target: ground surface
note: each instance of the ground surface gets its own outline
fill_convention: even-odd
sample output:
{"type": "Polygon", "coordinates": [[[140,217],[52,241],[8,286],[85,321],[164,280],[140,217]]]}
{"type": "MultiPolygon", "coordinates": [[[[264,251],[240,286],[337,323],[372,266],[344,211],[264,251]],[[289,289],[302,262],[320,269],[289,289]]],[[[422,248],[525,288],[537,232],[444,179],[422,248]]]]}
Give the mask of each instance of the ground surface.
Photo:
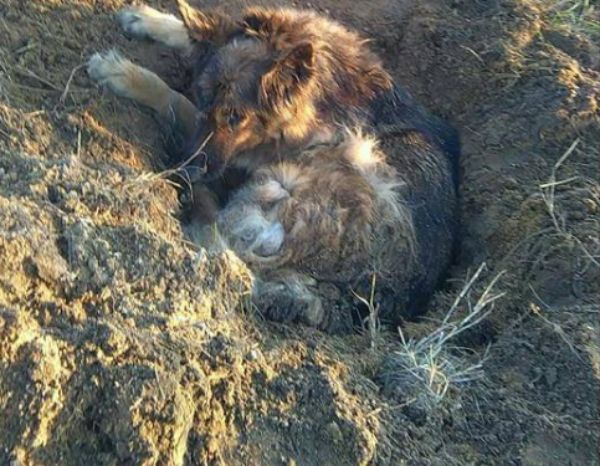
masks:
{"type": "MultiPolygon", "coordinates": [[[[458,307],[457,316],[464,315],[493,276],[506,269],[494,288],[503,293],[488,320],[458,336],[454,344],[469,349],[452,355],[466,363],[485,357],[483,380],[451,387],[437,406],[415,400],[427,391],[424,384],[393,385],[389,362],[402,347],[396,332],[332,338],[304,328],[279,326],[261,321],[246,306],[250,277],[243,265],[226,252],[210,257],[187,242],[175,217],[178,208],[175,188],[155,173],[164,168],[163,144],[152,116],[95,88],[80,67],[91,53],[114,46],[178,85],[176,62],[169,51],[123,39],[112,19],[124,2],[115,0],[0,0],[0,433],[0,464],[265,464],[269,465],[378,464],[455,464],[600,465],[600,102],[598,28],[571,1],[537,3],[530,0],[343,1],[321,0],[296,5],[317,8],[369,35],[398,80],[433,110],[456,123],[464,143],[462,192],[462,253],[446,289],[437,294],[424,321],[404,325],[404,337],[419,339],[437,327],[473,270],[484,260],[489,266],[458,307]]],[[[173,1],[149,2],[173,11],[173,1]]],[[[233,12],[240,5],[226,2],[233,12]]]]}

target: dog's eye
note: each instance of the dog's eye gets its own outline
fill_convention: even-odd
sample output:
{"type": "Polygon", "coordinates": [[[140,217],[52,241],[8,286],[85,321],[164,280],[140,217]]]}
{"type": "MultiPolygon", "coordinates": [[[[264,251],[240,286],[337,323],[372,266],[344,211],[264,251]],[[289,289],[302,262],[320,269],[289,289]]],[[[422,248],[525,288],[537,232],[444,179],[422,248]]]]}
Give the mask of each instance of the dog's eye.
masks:
{"type": "Polygon", "coordinates": [[[242,119],[242,116],[237,112],[232,112],[229,116],[228,120],[228,124],[230,128],[234,128],[238,126],[242,119]]]}

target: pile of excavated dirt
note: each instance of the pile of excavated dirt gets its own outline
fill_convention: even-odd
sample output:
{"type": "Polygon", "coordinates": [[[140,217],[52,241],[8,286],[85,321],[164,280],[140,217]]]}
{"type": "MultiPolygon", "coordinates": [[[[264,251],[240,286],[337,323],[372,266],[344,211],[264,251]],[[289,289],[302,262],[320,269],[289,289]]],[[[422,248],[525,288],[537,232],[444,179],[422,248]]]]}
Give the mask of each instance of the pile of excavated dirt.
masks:
{"type": "MultiPolygon", "coordinates": [[[[443,351],[445,361],[459,368],[483,360],[481,379],[464,383],[456,376],[439,401],[428,390],[443,385],[437,376],[427,380],[396,373],[410,357],[398,333],[390,330],[334,338],[307,328],[266,323],[247,304],[252,277],[244,265],[226,250],[208,253],[188,241],[178,220],[177,189],[160,174],[167,161],[158,125],[149,114],[94,87],[82,66],[92,53],[115,46],[136,61],[160,73],[175,88],[183,84],[174,54],[157,46],[129,41],[121,35],[112,18],[125,2],[118,0],[0,0],[0,435],[0,465],[225,464],[308,465],[337,464],[516,464],[533,465],[600,464],[600,54],[594,38],[568,23],[546,1],[380,0],[368,2],[321,0],[293,4],[322,11],[369,36],[395,76],[429,108],[456,124],[463,138],[461,254],[444,289],[437,293],[423,320],[404,324],[401,336],[417,341],[436,329],[481,261],[488,266],[455,309],[457,320],[470,313],[489,282],[503,270],[491,293],[502,293],[487,319],[457,336],[443,351]]],[[[147,2],[173,12],[175,1],[147,2]]],[[[206,8],[223,2],[194,2],[206,8]]],[[[236,12],[242,1],[227,3],[236,12]]]]}

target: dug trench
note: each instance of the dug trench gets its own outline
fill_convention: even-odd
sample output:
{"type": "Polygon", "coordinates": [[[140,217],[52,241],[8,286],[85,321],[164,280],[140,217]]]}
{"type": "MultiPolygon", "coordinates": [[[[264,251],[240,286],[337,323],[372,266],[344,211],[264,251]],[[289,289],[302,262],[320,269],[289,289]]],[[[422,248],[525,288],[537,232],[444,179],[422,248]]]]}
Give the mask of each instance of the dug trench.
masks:
{"type": "MultiPolygon", "coordinates": [[[[330,15],[370,37],[398,81],[431,110],[449,119],[460,129],[463,145],[461,187],[462,251],[445,287],[429,303],[425,319],[402,326],[402,335],[390,330],[334,338],[300,326],[284,326],[263,321],[248,309],[249,273],[228,251],[209,256],[188,242],[179,223],[176,189],[160,174],[166,167],[164,144],[152,116],[95,88],[81,67],[92,53],[115,46],[136,62],[155,70],[174,87],[182,86],[173,54],[157,46],[127,41],[114,23],[114,13],[125,4],[119,0],[40,0],[33,2],[0,0],[0,413],[0,464],[76,464],[599,464],[600,433],[600,200],[599,51],[583,10],[575,25],[569,2],[443,0],[430,2],[375,0],[367,8],[360,2],[326,0],[294,3],[330,15]],[[438,347],[436,329],[465,318],[488,301],[489,317],[438,347]],[[471,287],[465,284],[480,270],[471,287]]],[[[174,11],[173,1],[148,2],[157,8],[174,11]]],[[[216,1],[196,2],[201,7],[216,6],[216,1]]],[[[241,2],[228,2],[232,10],[241,8],[241,2]]]]}

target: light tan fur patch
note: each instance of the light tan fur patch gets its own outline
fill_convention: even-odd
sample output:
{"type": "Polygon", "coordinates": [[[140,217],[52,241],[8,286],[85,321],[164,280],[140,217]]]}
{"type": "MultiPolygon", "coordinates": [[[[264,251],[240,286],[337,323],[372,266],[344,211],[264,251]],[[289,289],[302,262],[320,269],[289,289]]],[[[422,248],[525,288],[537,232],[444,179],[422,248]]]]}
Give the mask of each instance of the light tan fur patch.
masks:
{"type": "Polygon", "coordinates": [[[117,20],[125,32],[131,36],[140,39],[149,39],[154,40],[172,48],[185,50],[191,47],[191,41],[186,28],[181,20],[170,14],[163,13],[148,6],[144,5],[127,7],[120,11],[117,16],[117,20]]]}

